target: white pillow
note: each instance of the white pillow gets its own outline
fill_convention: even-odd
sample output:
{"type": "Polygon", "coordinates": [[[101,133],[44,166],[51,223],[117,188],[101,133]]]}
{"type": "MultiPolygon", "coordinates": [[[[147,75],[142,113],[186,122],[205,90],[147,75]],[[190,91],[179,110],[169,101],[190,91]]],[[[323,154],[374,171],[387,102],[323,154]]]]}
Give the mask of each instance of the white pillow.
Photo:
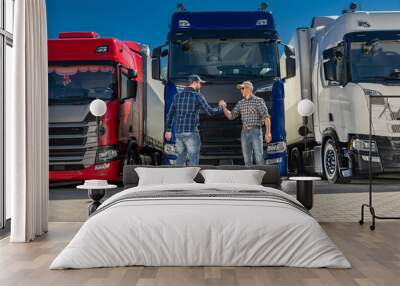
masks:
{"type": "Polygon", "coordinates": [[[201,173],[205,180],[205,184],[214,183],[229,183],[240,184],[257,185],[261,185],[264,176],[266,172],[261,170],[203,170],[199,173],[201,173]]]}
{"type": "Polygon", "coordinates": [[[138,186],[160,185],[171,184],[176,184],[195,183],[194,180],[200,169],[199,167],[165,168],[154,168],[138,167],[134,169],[138,175],[139,179],[138,186]]]}

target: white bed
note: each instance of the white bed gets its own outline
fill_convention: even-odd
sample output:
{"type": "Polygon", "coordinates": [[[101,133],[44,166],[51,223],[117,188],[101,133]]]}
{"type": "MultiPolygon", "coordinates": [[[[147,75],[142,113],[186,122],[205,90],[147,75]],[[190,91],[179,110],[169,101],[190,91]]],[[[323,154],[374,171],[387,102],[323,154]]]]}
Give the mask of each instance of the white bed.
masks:
{"type": "Polygon", "coordinates": [[[156,266],[277,266],[351,268],[350,263],[327,235],[315,219],[299,206],[297,201],[290,196],[276,189],[251,185],[227,184],[201,184],[193,183],[158,186],[147,186],[131,188],[115,195],[103,203],[95,214],[87,220],[69,244],[51,264],[50,269],[108,267],[135,265],[156,266]],[[153,195],[177,190],[175,195],[158,197],[153,195]],[[194,192],[197,192],[203,196],[189,196],[194,192]],[[219,196],[219,192],[233,195],[219,196]]]}

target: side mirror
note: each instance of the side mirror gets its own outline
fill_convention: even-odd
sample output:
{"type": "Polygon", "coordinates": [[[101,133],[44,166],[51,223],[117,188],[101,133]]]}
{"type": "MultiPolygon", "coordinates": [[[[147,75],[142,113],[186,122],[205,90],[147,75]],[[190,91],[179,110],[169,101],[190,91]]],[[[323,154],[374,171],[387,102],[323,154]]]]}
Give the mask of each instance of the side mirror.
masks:
{"type": "Polygon", "coordinates": [[[296,74],[296,62],[294,57],[287,57],[285,62],[286,66],[286,78],[291,78],[295,76],[296,74]]]}
{"type": "Polygon", "coordinates": [[[162,47],[158,47],[152,50],[152,78],[156,80],[161,80],[161,58],[160,60],[162,53],[162,47]]]}
{"type": "Polygon", "coordinates": [[[163,51],[163,47],[167,45],[164,45],[153,49],[152,54],[152,78],[156,80],[162,80],[161,73],[161,57],[164,57],[168,55],[169,53],[168,49],[164,49],[163,51]]]}
{"type": "Polygon", "coordinates": [[[324,63],[324,75],[326,80],[328,81],[335,82],[337,81],[336,74],[336,62],[332,61],[333,60],[329,60],[324,63]]]}
{"type": "Polygon", "coordinates": [[[296,74],[296,67],[295,52],[293,47],[288,45],[284,45],[284,52],[286,57],[285,58],[285,63],[286,75],[284,79],[286,79],[294,77],[296,74]]]}
{"type": "Polygon", "coordinates": [[[324,50],[323,53],[323,59],[326,60],[333,58],[334,58],[335,54],[335,48],[329,48],[331,49],[324,50]]]}
{"type": "Polygon", "coordinates": [[[126,82],[126,96],[120,99],[120,101],[122,104],[125,100],[133,98],[136,98],[137,94],[137,81],[133,79],[128,79],[126,82]]]}
{"type": "Polygon", "coordinates": [[[343,57],[343,53],[341,51],[337,50],[335,50],[334,53],[335,53],[335,57],[338,58],[342,58],[343,57]]]}
{"type": "Polygon", "coordinates": [[[128,73],[127,75],[129,79],[136,78],[138,74],[138,72],[136,70],[130,69],[129,68],[128,73]]]}
{"type": "Polygon", "coordinates": [[[162,53],[162,48],[161,46],[153,49],[151,57],[154,58],[158,58],[156,57],[160,58],[162,53]]]}
{"type": "Polygon", "coordinates": [[[161,80],[161,63],[160,58],[152,58],[152,78],[155,80],[161,80]]]}
{"type": "Polygon", "coordinates": [[[161,53],[161,57],[164,57],[169,55],[169,50],[167,49],[163,50],[161,53]]]}
{"type": "Polygon", "coordinates": [[[288,45],[284,45],[284,52],[287,58],[288,57],[293,57],[295,56],[295,52],[293,47],[288,45]]]}
{"type": "Polygon", "coordinates": [[[128,98],[135,98],[137,95],[137,81],[135,80],[128,80],[127,83],[127,88],[128,98]]]}

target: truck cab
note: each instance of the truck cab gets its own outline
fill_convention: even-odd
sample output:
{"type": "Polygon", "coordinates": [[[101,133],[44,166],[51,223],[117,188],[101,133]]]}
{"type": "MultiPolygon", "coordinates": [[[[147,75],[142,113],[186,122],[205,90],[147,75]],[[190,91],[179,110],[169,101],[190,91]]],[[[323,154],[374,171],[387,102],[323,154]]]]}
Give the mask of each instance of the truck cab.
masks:
{"type": "MultiPolygon", "coordinates": [[[[148,47],[135,42],[124,42],[114,38],[101,38],[96,32],[65,32],[60,34],[58,39],[48,40],[49,62],[48,75],[49,97],[49,173],[50,181],[82,181],[88,179],[102,179],[119,182],[122,165],[128,162],[138,162],[140,155],[150,155],[162,149],[162,126],[155,132],[149,132],[145,120],[149,113],[147,108],[149,100],[158,97],[148,91],[147,69],[150,64],[148,47]],[[96,118],[89,110],[90,103],[96,99],[102,100],[106,103],[107,111],[101,118],[96,118]]],[[[163,108],[163,100],[151,100],[151,107],[160,112],[163,108]]]]}
{"type": "Polygon", "coordinates": [[[301,119],[292,112],[290,107],[300,100],[306,98],[312,100],[315,105],[315,112],[309,125],[310,132],[308,140],[312,148],[303,153],[302,159],[307,172],[322,174],[331,182],[340,182],[356,177],[368,177],[370,163],[374,174],[396,173],[400,172],[400,129],[399,120],[400,98],[396,97],[400,94],[400,27],[399,20],[400,12],[380,12],[346,11],[343,15],[315,17],[310,28],[298,28],[292,41],[296,51],[296,56],[300,57],[298,67],[299,71],[297,80],[300,84],[296,88],[295,80],[287,82],[286,91],[289,98],[287,104],[287,125],[289,150],[303,149],[296,128],[302,124],[301,119]],[[371,111],[372,141],[369,137],[369,116],[371,111]],[[371,160],[369,156],[370,147],[372,152],[371,160]]]}
{"type": "MultiPolygon", "coordinates": [[[[236,86],[240,82],[247,80],[253,81],[255,95],[264,99],[271,115],[271,122],[272,142],[265,147],[265,162],[269,164],[279,164],[282,176],[286,174],[287,162],[284,123],[284,97],[283,84],[280,78],[279,53],[278,48],[279,36],[275,28],[274,18],[270,12],[264,9],[252,12],[188,12],[181,7],[172,15],[170,29],[166,44],[153,50],[152,58],[153,62],[153,78],[163,80],[165,87],[164,95],[165,99],[165,117],[168,111],[175,95],[186,83],[187,77],[192,74],[197,74],[206,81],[201,91],[211,106],[217,106],[219,100],[224,99],[231,110],[242,97],[236,86]],[[161,79],[160,59],[163,55],[167,57],[166,71],[161,79]]],[[[240,138],[242,125],[240,119],[232,121],[227,120],[224,116],[209,117],[204,114],[200,114],[200,134],[202,142],[200,157],[201,164],[243,164],[240,138]]],[[[173,129],[173,139],[164,142],[164,163],[169,164],[174,164],[176,158],[174,145],[175,139],[173,129]]]]}

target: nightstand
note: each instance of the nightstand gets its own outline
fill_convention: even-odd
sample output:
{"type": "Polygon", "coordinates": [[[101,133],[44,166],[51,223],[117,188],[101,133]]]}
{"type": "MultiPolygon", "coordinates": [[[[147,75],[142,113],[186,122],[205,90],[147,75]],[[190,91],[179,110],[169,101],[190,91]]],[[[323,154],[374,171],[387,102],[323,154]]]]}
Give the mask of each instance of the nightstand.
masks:
{"type": "Polygon", "coordinates": [[[309,210],[312,209],[313,205],[313,182],[321,180],[321,178],[319,177],[303,176],[298,176],[296,177],[289,177],[289,180],[294,181],[296,181],[297,185],[296,199],[303,204],[303,206],[309,210]]]}
{"type": "Polygon", "coordinates": [[[88,191],[88,197],[93,201],[88,207],[88,212],[90,216],[101,204],[101,200],[105,195],[105,193],[107,189],[112,189],[117,188],[117,185],[107,184],[109,183],[105,180],[86,180],[83,185],[79,185],[75,188],[80,189],[84,189],[88,191]]]}

